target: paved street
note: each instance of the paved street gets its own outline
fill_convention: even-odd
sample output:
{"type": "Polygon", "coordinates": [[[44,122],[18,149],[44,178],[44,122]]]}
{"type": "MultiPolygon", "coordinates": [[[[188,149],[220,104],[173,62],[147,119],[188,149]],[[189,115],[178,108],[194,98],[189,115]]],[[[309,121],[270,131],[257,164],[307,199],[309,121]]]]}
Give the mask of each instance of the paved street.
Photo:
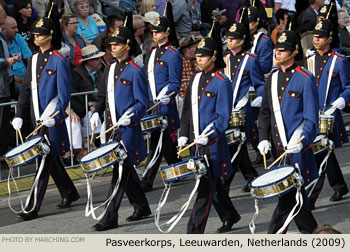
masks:
{"type": "MultiPolygon", "coordinates": [[[[83,234],[94,233],[92,226],[97,222],[90,217],[85,217],[84,215],[87,198],[85,178],[74,181],[82,198],[72,204],[71,208],[64,210],[56,209],[56,205],[60,200],[58,192],[54,185],[49,186],[39,214],[40,218],[26,222],[16,220],[16,214],[11,211],[8,206],[8,195],[0,196],[0,233],[14,234],[18,233],[31,234],[44,234],[65,233],[74,234],[79,233],[83,234]]],[[[316,219],[320,225],[329,224],[343,233],[350,234],[350,215],[349,206],[350,198],[347,194],[341,202],[330,202],[329,198],[333,192],[327,181],[313,212],[316,219]]],[[[243,193],[239,191],[245,182],[242,175],[238,172],[231,186],[230,195],[234,205],[242,216],[241,220],[235,225],[230,233],[237,234],[250,234],[248,226],[255,211],[254,202],[249,193],[243,193]]],[[[127,234],[144,233],[155,234],[160,233],[154,223],[154,214],[148,218],[138,222],[132,223],[125,222],[125,218],[132,214],[133,210],[125,196],[119,211],[119,228],[107,231],[105,233],[117,233],[127,234]]],[[[161,221],[166,221],[176,214],[182,204],[187,201],[188,197],[194,186],[194,181],[192,177],[174,184],[167,202],[162,210],[161,221]]],[[[266,233],[269,220],[276,203],[276,199],[259,201],[260,213],[256,220],[256,233],[266,233]]],[[[97,205],[105,200],[111,176],[110,174],[95,178],[92,184],[94,204],[97,205]]],[[[336,154],[340,162],[346,182],[350,185],[350,144],[346,144],[343,148],[336,150],[336,154]]],[[[154,213],[164,187],[159,174],[154,185],[154,190],[146,194],[152,211],[154,213]]],[[[214,208],[212,207],[206,229],[206,233],[215,233],[217,228],[221,226],[220,220],[214,208]]],[[[186,226],[194,199],[193,199],[187,211],[171,233],[186,233],[186,226]]],[[[18,196],[14,193],[11,198],[11,203],[17,211],[20,207],[18,196]]],[[[293,222],[289,228],[289,232],[299,233],[293,222]]],[[[259,174],[264,172],[263,167],[257,167],[259,174]]],[[[20,193],[23,199],[27,194],[28,190],[20,193]]],[[[254,153],[250,153],[253,161],[255,158],[254,153]]],[[[142,167],[138,172],[142,174],[142,167]]]]}

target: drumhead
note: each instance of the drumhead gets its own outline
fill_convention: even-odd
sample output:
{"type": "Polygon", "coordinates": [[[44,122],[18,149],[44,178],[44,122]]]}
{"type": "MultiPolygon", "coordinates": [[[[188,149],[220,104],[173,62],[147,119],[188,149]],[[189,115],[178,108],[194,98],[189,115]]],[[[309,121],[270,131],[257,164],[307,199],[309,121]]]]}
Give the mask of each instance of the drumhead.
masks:
{"type": "Polygon", "coordinates": [[[183,165],[189,162],[190,159],[191,161],[191,159],[195,161],[202,158],[201,156],[192,156],[194,157],[190,157],[188,160],[179,162],[174,164],[168,165],[170,166],[161,167],[161,170],[165,170],[170,168],[183,165]]]}
{"type": "Polygon", "coordinates": [[[330,115],[329,115],[321,114],[323,115],[319,115],[319,119],[322,120],[334,120],[334,116],[330,115]]]}
{"type": "Polygon", "coordinates": [[[41,136],[37,136],[28,140],[22,144],[14,148],[5,154],[6,157],[9,157],[14,156],[21,153],[26,151],[35,146],[42,141],[42,137],[41,136]]]}
{"type": "Polygon", "coordinates": [[[87,154],[83,157],[82,156],[81,162],[93,160],[98,158],[104,155],[105,154],[109,153],[115,149],[119,146],[119,143],[117,142],[113,142],[108,144],[107,144],[87,154]]]}
{"type": "Polygon", "coordinates": [[[162,116],[158,115],[146,115],[148,116],[144,116],[141,120],[141,122],[151,120],[162,116]]]}
{"type": "Polygon", "coordinates": [[[318,135],[315,139],[313,143],[317,143],[323,139],[323,138],[327,138],[327,136],[325,135],[318,135]]]}
{"type": "Polygon", "coordinates": [[[230,129],[225,131],[225,134],[228,135],[232,133],[233,132],[237,132],[235,131],[239,132],[241,131],[237,128],[234,129],[230,129]]]}
{"type": "Polygon", "coordinates": [[[286,167],[277,168],[274,170],[268,172],[260,176],[251,182],[251,187],[257,187],[266,186],[280,181],[290,176],[290,175],[295,169],[294,167],[290,166],[284,166],[286,167]]]}

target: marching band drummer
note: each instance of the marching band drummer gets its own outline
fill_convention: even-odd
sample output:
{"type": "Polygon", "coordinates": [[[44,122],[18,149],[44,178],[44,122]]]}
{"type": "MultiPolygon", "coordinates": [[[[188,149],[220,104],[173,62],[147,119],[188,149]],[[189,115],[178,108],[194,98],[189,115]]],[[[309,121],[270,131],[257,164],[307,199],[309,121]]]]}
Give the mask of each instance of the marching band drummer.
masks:
{"type": "MultiPolygon", "coordinates": [[[[235,98],[233,102],[233,108],[237,110],[243,110],[245,114],[245,125],[243,130],[246,134],[247,138],[247,142],[256,142],[256,147],[258,144],[258,137],[257,128],[255,122],[255,116],[250,105],[248,94],[250,86],[253,86],[258,94],[258,97],[251,104],[257,104],[260,108],[264,88],[265,80],[254,54],[245,51],[243,47],[248,41],[246,41],[246,29],[243,23],[234,23],[226,33],[228,51],[227,49],[225,57],[230,64],[226,64],[225,73],[231,76],[228,76],[232,83],[232,91],[235,98]]],[[[253,166],[249,157],[246,143],[243,143],[239,153],[232,165],[235,166],[239,166],[242,174],[247,182],[246,186],[241,190],[243,190],[247,187],[249,192],[249,183],[259,175],[253,166]]],[[[234,176],[232,173],[225,182],[225,186],[228,190],[234,176]]],[[[236,144],[229,147],[231,156],[232,156],[236,153],[238,145],[236,144]]]]}
{"type": "Polygon", "coordinates": [[[23,123],[23,118],[30,114],[33,122],[38,122],[40,116],[42,116],[46,108],[53,105],[55,109],[53,112],[60,112],[57,116],[51,119],[49,117],[43,118],[41,123],[45,126],[40,130],[39,135],[48,137],[51,150],[45,161],[44,167],[39,179],[37,194],[33,192],[30,196],[30,204],[26,206],[26,211],[32,209],[35,196],[37,204],[33,212],[18,214],[24,220],[30,220],[38,217],[38,213],[45,194],[50,174],[59,190],[62,200],[56,207],[63,208],[69,207],[72,202],[78,200],[80,197],[74,185],[63,166],[60,158],[69,147],[69,143],[67,130],[64,119],[65,115],[64,113],[65,109],[68,105],[71,95],[71,74],[68,61],[65,57],[56,51],[60,46],[60,42],[52,40],[56,33],[54,22],[48,18],[41,18],[34,26],[32,32],[34,35],[34,42],[39,48],[39,52],[33,55],[29,61],[27,69],[22,85],[18,101],[18,110],[16,115],[12,122],[13,127],[17,130],[21,128],[23,123]],[[55,97],[59,97],[55,105],[53,102],[55,97]],[[32,76],[33,71],[37,76],[32,76]]]}
{"type": "MultiPolygon", "coordinates": [[[[196,58],[198,66],[202,71],[192,76],[186,93],[181,120],[180,136],[178,140],[179,145],[183,146],[189,141],[195,140],[197,144],[196,151],[199,155],[204,156],[207,162],[207,174],[201,177],[196,198],[187,227],[187,233],[204,233],[204,231],[212,202],[224,225],[217,230],[219,233],[229,231],[234,223],[238,222],[241,217],[234,207],[228,195],[223,186],[223,182],[219,178],[227,176],[232,173],[232,168],[227,144],[225,134],[232,108],[232,87],[227,77],[218,69],[225,66],[222,57],[218,52],[220,49],[213,38],[208,37],[201,40],[196,49],[196,58]],[[214,133],[207,137],[204,135],[214,129],[214,133]]],[[[192,150],[192,154],[196,153],[192,150]]]]}
{"type": "Polygon", "coordinates": [[[149,191],[152,189],[154,180],[158,171],[163,155],[168,164],[172,164],[182,161],[177,156],[176,144],[171,139],[170,133],[180,128],[180,122],[175,98],[179,91],[180,87],[183,66],[182,57],[179,51],[171,45],[169,39],[171,35],[170,22],[168,18],[164,16],[156,19],[152,26],[153,40],[157,43],[157,47],[153,48],[146,57],[145,62],[144,69],[147,74],[149,86],[148,87],[149,99],[154,102],[162,91],[166,90],[164,96],[159,97],[160,103],[156,110],[156,114],[167,116],[168,128],[163,131],[163,139],[160,139],[160,130],[151,131],[151,144],[146,166],[146,171],[141,180],[141,184],[144,191],[149,191]],[[158,157],[154,157],[156,153],[157,146],[159,141],[162,141],[162,149],[158,157]],[[168,97],[172,92],[176,92],[172,96],[168,97]],[[149,162],[155,158],[155,162],[149,162]]]}
{"type": "MultiPolygon", "coordinates": [[[[118,227],[118,211],[125,191],[130,203],[134,208],[134,213],[125,220],[128,222],[137,221],[150,215],[151,213],[148,202],[142,189],[134,165],[138,165],[146,156],[146,148],[140,124],[140,119],[144,116],[147,106],[147,84],[144,72],[139,66],[135,64],[131,57],[135,51],[133,44],[133,33],[126,27],[119,27],[111,36],[110,41],[112,53],[117,61],[106,68],[98,94],[95,107],[96,111],[92,116],[90,121],[92,128],[98,125],[99,121],[99,114],[104,113],[107,104],[109,113],[107,125],[112,126],[116,124],[121,126],[112,133],[114,141],[122,141],[127,151],[127,157],[123,164],[123,171],[121,180],[116,194],[111,201],[103,218],[93,228],[97,231],[103,231],[118,227]],[[110,96],[107,90],[112,90],[110,96]],[[126,118],[133,113],[134,115],[129,118],[126,118]]],[[[119,176],[117,167],[114,167],[109,192],[107,198],[111,195],[119,176]]]]}
{"type": "MultiPolygon", "coordinates": [[[[272,153],[274,157],[280,156],[285,150],[291,155],[287,155],[287,162],[293,165],[298,163],[304,182],[301,191],[303,198],[303,204],[299,212],[294,219],[298,229],[302,233],[312,233],[316,227],[317,223],[312,214],[308,204],[304,186],[318,178],[318,172],[312,150],[309,146],[313,143],[318,131],[318,104],[316,80],[312,74],[302,67],[295,65],[294,58],[297,53],[296,45],[298,41],[296,34],[292,31],[284,31],[276,43],[276,59],[279,69],[270,75],[266,83],[258,120],[259,137],[260,141],[258,147],[262,155],[267,152],[271,147],[269,140],[270,132],[272,136],[272,153]],[[305,137],[302,141],[296,144],[293,139],[298,139],[303,136],[305,137]]],[[[293,190],[279,197],[278,203],[269,224],[268,233],[276,233],[283,225],[294,206],[295,202],[296,189],[293,190]]]]}
{"type": "MultiPolygon", "coordinates": [[[[334,143],[335,147],[341,147],[343,143],[349,142],[345,129],[341,111],[350,100],[350,66],[348,61],[344,55],[340,55],[331,48],[339,47],[333,43],[332,37],[339,35],[333,31],[334,24],[329,20],[323,19],[318,22],[313,33],[313,44],[316,51],[312,54],[309,53],[309,57],[305,60],[305,64],[309,69],[315,75],[319,92],[319,110],[323,113],[331,111],[330,114],[335,116],[333,133],[328,136],[334,143]]],[[[310,206],[314,208],[315,203],[320,192],[323,186],[326,173],[330,185],[335,193],[331,196],[330,201],[340,201],[344,195],[348,193],[348,188],[344,178],[337,159],[333,150],[327,160],[326,171],[322,173],[318,182],[313,192],[309,198],[310,206]]],[[[326,155],[321,153],[315,157],[318,165],[323,161],[326,155]]]]}

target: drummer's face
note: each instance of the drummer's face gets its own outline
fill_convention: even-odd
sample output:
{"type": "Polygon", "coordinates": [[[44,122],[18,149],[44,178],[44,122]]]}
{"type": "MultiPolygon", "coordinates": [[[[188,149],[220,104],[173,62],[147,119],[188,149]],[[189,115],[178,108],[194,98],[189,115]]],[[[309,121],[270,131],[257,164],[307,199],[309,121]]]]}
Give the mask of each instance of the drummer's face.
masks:
{"type": "Polygon", "coordinates": [[[242,41],[241,39],[227,38],[227,43],[228,47],[230,47],[234,46],[242,41]]]}
{"type": "Polygon", "coordinates": [[[289,50],[276,50],[275,56],[276,60],[282,60],[290,56],[291,55],[291,51],[289,50]]]}

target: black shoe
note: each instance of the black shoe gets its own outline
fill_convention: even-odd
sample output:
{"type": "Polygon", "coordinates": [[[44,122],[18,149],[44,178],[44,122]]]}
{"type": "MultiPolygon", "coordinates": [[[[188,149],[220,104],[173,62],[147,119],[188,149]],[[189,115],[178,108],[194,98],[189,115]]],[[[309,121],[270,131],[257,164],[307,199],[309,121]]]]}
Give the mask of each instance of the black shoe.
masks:
{"type": "Polygon", "coordinates": [[[70,197],[66,198],[62,198],[60,203],[58,205],[57,203],[57,208],[62,209],[66,208],[70,206],[72,202],[77,201],[80,197],[80,196],[77,192],[76,194],[70,197]]]}
{"type": "Polygon", "coordinates": [[[22,219],[26,221],[31,220],[32,220],[38,217],[38,213],[35,211],[31,211],[33,212],[25,213],[20,213],[17,217],[22,219]]]}
{"type": "Polygon", "coordinates": [[[343,195],[347,194],[345,193],[340,192],[336,192],[330,197],[330,201],[334,202],[339,201],[341,201],[343,197],[343,195]]]}
{"type": "Polygon", "coordinates": [[[249,185],[251,181],[247,182],[247,183],[242,189],[241,187],[241,192],[250,192],[250,188],[249,185]]]}
{"type": "Polygon", "coordinates": [[[238,222],[241,218],[241,216],[237,216],[237,217],[233,219],[228,221],[224,221],[222,226],[219,228],[217,230],[218,233],[223,233],[227,232],[231,230],[233,225],[238,222]]]}
{"type": "Polygon", "coordinates": [[[152,184],[141,181],[141,182],[140,184],[143,191],[143,192],[147,192],[152,190],[153,189],[153,185],[152,184]]]}
{"type": "Polygon", "coordinates": [[[139,212],[135,211],[132,215],[127,218],[126,217],[126,222],[131,222],[140,220],[145,218],[151,214],[151,212],[149,208],[147,211],[139,212]]]}
{"type": "Polygon", "coordinates": [[[118,228],[118,224],[117,224],[110,222],[100,221],[100,222],[96,224],[91,228],[94,228],[96,232],[97,231],[103,231],[112,229],[117,228],[118,228]]]}

